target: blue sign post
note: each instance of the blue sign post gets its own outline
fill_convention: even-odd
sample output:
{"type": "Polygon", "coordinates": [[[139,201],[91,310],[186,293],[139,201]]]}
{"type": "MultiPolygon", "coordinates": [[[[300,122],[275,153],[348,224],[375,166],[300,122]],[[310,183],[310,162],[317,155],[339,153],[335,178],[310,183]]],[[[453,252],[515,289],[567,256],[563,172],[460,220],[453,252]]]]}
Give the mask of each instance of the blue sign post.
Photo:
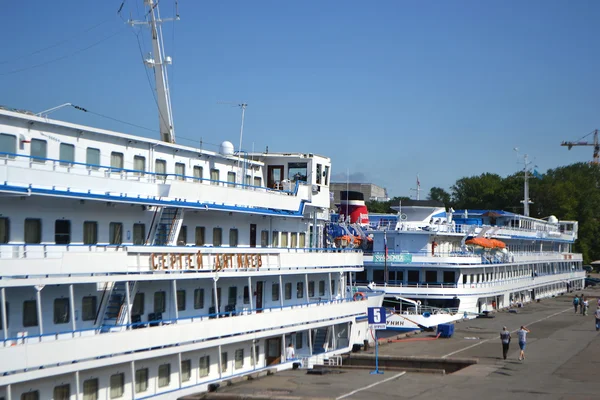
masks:
{"type": "Polygon", "coordinates": [[[368,307],[368,320],[369,328],[375,330],[375,336],[376,362],[375,371],[372,371],[371,374],[383,374],[384,372],[379,370],[378,365],[378,345],[377,330],[386,329],[386,313],[384,307],[368,307]]]}

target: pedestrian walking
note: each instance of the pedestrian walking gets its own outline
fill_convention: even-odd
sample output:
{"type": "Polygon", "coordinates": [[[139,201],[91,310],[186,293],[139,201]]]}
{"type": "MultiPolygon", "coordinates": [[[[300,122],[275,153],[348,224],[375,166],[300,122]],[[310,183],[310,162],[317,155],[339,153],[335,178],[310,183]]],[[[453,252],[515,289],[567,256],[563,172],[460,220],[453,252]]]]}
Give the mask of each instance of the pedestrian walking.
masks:
{"type": "Polygon", "coordinates": [[[572,305],[573,303],[575,313],[577,313],[579,302],[579,297],[576,295],[575,294],[572,305]]]}
{"type": "Polygon", "coordinates": [[[583,315],[583,307],[584,299],[585,299],[583,294],[581,294],[579,301],[579,310],[581,315],[583,315]]]}
{"type": "Polygon", "coordinates": [[[530,333],[530,330],[523,326],[521,326],[521,327],[517,332],[519,343],[520,351],[519,360],[521,361],[525,359],[525,353],[524,353],[526,345],[526,341],[527,333],[530,333]]]}
{"type": "Polygon", "coordinates": [[[600,307],[599,305],[595,312],[595,323],[596,331],[599,331],[600,329],[600,307]]]}
{"type": "Polygon", "coordinates": [[[506,359],[509,348],[510,340],[511,342],[511,337],[510,333],[507,329],[505,325],[500,334],[501,343],[502,343],[503,354],[503,358],[506,359]]]}
{"type": "Polygon", "coordinates": [[[583,315],[587,315],[588,314],[589,302],[587,298],[585,298],[583,304],[583,315]]]}

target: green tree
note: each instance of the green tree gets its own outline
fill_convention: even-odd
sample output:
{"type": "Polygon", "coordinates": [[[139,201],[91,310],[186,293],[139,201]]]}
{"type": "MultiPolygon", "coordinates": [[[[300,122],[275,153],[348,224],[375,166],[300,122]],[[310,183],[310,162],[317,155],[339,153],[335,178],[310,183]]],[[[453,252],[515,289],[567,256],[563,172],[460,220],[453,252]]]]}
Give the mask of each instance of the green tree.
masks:
{"type": "Polygon", "coordinates": [[[439,201],[443,203],[446,207],[450,207],[452,206],[451,201],[451,195],[446,191],[442,188],[436,187],[432,187],[427,198],[429,200],[439,201]]]}

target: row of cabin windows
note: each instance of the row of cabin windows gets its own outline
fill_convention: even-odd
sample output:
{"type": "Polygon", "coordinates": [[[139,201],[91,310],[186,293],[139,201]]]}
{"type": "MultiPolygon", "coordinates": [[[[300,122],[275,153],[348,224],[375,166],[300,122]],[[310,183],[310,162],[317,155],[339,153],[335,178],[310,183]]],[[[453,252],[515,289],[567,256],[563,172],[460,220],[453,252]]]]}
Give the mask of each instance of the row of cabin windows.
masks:
{"type": "MultiPolygon", "coordinates": [[[[26,218],[24,222],[24,243],[29,244],[38,244],[42,242],[42,219],[26,218]]],[[[55,244],[68,244],[72,243],[71,232],[71,220],[55,220],[55,244]]],[[[83,244],[93,245],[98,243],[98,221],[84,221],[83,226],[83,244]]],[[[109,226],[109,245],[121,245],[123,241],[123,223],[111,222],[109,226]]],[[[144,245],[147,241],[145,224],[135,223],[133,227],[133,245],[144,245]]],[[[0,244],[9,243],[10,221],[7,217],[0,217],[0,244]]],[[[296,248],[296,247],[305,248],[305,232],[290,232],[289,237],[289,247],[296,248]]],[[[281,237],[281,247],[288,247],[288,232],[281,232],[273,231],[272,247],[279,247],[279,237],[281,237]]],[[[195,230],[195,246],[202,246],[206,245],[206,227],[197,226],[195,230]]],[[[217,247],[222,246],[222,228],[213,228],[213,246],[217,247]]],[[[232,228],[229,232],[229,247],[238,247],[238,229],[232,228]]],[[[187,226],[183,226],[180,231],[177,242],[178,245],[186,245],[188,241],[188,233],[187,226]]],[[[269,237],[269,231],[263,230],[261,234],[261,247],[268,247],[269,237]]]]}
{"type": "MultiPolygon", "coordinates": [[[[31,139],[30,154],[34,162],[44,162],[47,158],[47,141],[39,139],[31,139]]],[[[75,162],[75,146],[71,144],[61,143],[59,147],[59,165],[67,166],[75,162]]],[[[15,154],[17,146],[17,140],[16,135],[0,134],[0,152],[15,154]]],[[[89,147],[86,150],[86,163],[90,169],[98,169],[101,165],[101,154],[100,149],[89,147]]],[[[120,152],[111,152],[110,161],[110,167],[117,169],[124,169],[124,154],[120,152]]],[[[133,159],[133,168],[138,175],[143,175],[146,170],[146,158],[142,156],[136,155],[133,159]]],[[[167,161],[162,159],[157,159],[155,162],[155,173],[164,176],[167,174],[167,161]]],[[[186,165],[183,163],[175,163],[175,171],[176,179],[180,180],[184,180],[186,175],[186,165]]],[[[246,175],[245,185],[262,186],[262,181],[261,177],[254,177],[246,175]]],[[[214,168],[210,170],[210,176],[211,184],[217,184],[220,179],[220,171],[214,168]]],[[[193,178],[199,181],[203,179],[203,167],[199,166],[193,166],[193,178]]],[[[228,186],[234,186],[236,175],[234,172],[228,172],[227,176],[228,186]]]]}
{"type": "MultiPolygon", "coordinates": [[[[69,298],[56,298],[53,304],[53,324],[62,324],[70,322],[69,298]]],[[[86,296],[81,299],[82,321],[92,321],[96,320],[98,309],[97,296],[86,296]]],[[[37,300],[25,300],[23,304],[23,327],[29,327],[38,326],[37,300]]],[[[153,313],[162,313],[166,312],[166,292],[157,290],[154,294],[153,303],[153,313]]],[[[145,293],[140,292],[135,295],[130,315],[143,315],[145,311],[145,293]]],[[[196,288],[193,293],[193,308],[197,310],[205,308],[205,288],[196,288]]],[[[177,311],[185,311],[187,307],[187,299],[186,290],[177,290],[177,311]]],[[[237,286],[230,286],[228,292],[227,305],[235,306],[237,301],[237,286]]],[[[292,282],[287,282],[284,286],[284,297],[287,301],[292,299],[292,282]]],[[[304,282],[296,282],[296,299],[304,298],[304,282]]],[[[273,283],[272,288],[272,301],[279,301],[279,283],[273,283]]],[[[250,304],[250,292],[248,286],[243,287],[243,304],[250,304]]],[[[315,281],[308,281],[308,297],[315,297],[315,281]]],[[[325,296],[325,281],[321,280],[318,284],[318,296],[325,296]]],[[[8,324],[10,313],[10,303],[6,301],[5,306],[7,315],[6,319],[8,324]]],[[[215,307],[215,300],[214,291],[211,290],[211,307],[215,307]]],[[[221,306],[221,288],[217,288],[217,295],[221,306]]],[[[0,306],[0,329],[2,329],[2,310],[0,306]]],[[[331,280],[332,292],[335,287],[335,281],[331,280]]]]}

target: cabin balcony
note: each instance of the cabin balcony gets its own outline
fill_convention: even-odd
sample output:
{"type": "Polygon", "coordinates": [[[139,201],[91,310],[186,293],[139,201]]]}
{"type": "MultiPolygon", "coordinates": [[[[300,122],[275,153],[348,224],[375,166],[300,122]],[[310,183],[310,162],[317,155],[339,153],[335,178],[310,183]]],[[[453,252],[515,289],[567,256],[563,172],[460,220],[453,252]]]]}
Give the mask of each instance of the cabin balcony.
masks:
{"type": "Polygon", "coordinates": [[[266,309],[259,313],[250,313],[224,318],[215,318],[209,315],[177,320],[163,321],[155,326],[138,329],[131,325],[125,326],[127,330],[106,334],[96,330],[66,332],[46,337],[42,336],[27,338],[22,341],[0,349],[0,376],[0,385],[18,381],[18,374],[10,375],[11,373],[44,368],[50,370],[55,367],[70,368],[75,362],[78,369],[107,365],[163,355],[212,347],[233,342],[240,342],[285,334],[302,329],[312,329],[337,323],[350,322],[365,315],[368,302],[349,299],[340,299],[321,302],[266,309]]]}
{"type": "Polygon", "coordinates": [[[302,216],[304,204],[312,200],[312,187],[304,182],[298,182],[280,190],[240,183],[219,181],[175,174],[162,174],[97,165],[5,153],[0,153],[0,191],[21,194],[25,196],[40,195],[112,202],[123,202],[143,205],[170,206],[194,209],[234,211],[268,215],[302,216]]]}
{"type": "MultiPolygon", "coordinates": [[[[220,276],[237,275],[241,273],[264,274],[273,274],[273,271],[302,271],[306,272],[326,269],[332,272],[339,270],[362,270],[363,260],[362,252],[357,250],[288,248],[227,248],[205,247],[141,246],[57,245],[0,245],[0,277],[36,277],[121,274],[155,274],[181,273],[184,278],[198,278],[193,273],[205,273],[218,272],[220,276]]],[[[4,285],[12,285],[7,281],[4,285]]]]}

